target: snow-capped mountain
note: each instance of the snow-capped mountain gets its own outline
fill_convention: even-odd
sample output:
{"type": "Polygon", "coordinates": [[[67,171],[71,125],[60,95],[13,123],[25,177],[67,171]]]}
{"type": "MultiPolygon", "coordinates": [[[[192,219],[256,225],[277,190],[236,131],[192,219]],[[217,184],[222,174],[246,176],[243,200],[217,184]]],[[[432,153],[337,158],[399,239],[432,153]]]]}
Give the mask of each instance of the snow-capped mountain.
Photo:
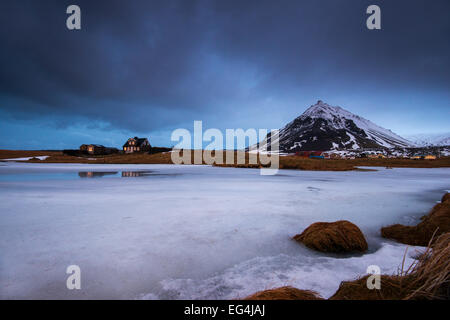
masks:
{"type": "Polygon", "coordinates": [[[450,132],[446,133],[434,134],[421,134],[411,135],[407,136],[408,139],[418,146],[422,147],[435,146],[449,146],[450,144],[450,132]]]}
{"type": "MultiPolygon", "coordinates": [[[[378,148],[413,147],[413,143],[401,137],[389,130],[381,127],[373,123],[338,106],[331,106],[319,100],[316,104],[307,109],[303,114],[288,124],[279,131],[279,148],[281,152],[293,152],[301,150],[322,150],[345,149],[378,148]]],[[[267,151],[267,140],[271,138],[269,137],[259,144],[259,149],[255,146],[249,149],[252,150],[267,151]]]]}

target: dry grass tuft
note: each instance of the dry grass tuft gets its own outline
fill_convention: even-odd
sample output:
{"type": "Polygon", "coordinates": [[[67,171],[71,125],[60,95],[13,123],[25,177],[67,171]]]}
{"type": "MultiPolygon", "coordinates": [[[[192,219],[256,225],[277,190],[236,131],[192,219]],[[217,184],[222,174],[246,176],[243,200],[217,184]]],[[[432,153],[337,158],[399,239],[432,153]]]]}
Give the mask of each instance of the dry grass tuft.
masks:
{"type": "Polygon", "coordinates": [[[450,233],[446,233],[437,238],[432,249],[429,245],[427,249],[418,259],[417,262],[412,265],[405,271],[402,270],[399,275],[393,276],[381,275],[381,290],[368,290],[366,283],[368,276],[352,281],[342,282],[338,290],[330,299],[333,300],[396,300],[400,299],[405,300],[443,299],[450,300],[450,233]]]}
{"type": "Polygon", "coordinates": [[[313,291],[297,289],[289,286],[284,287],[276,288],[257,292],[243,299],[244,300],[325,300],[319,295],[313,291]]]}
{"type": "Polygon", "coordinates": [[[435,205],[428,215],[424,216],[419,224],[415,226],[406,226],[398,224],[382,228],[381,231],[382,236],[386,238],[393,239],[402,243],[419,246],[426,246],[434,236],[432,235],[438,236],[445,233],[450,232],[450,194],[446,193],[443,197],[441,202],[435,205]]]}
{"type": "Polygon", "coordinates": [[[337,253],[358,251],[363,252],[367,250],[368,246],[364,236],[360,229],[355,225],[348,221],[344,220],[330,223],[326,222],[319,222],[311,225],[300,234],[293,237],[294,240],[301,242],[310,248],[323,252],[333,252],[337,253]]]}

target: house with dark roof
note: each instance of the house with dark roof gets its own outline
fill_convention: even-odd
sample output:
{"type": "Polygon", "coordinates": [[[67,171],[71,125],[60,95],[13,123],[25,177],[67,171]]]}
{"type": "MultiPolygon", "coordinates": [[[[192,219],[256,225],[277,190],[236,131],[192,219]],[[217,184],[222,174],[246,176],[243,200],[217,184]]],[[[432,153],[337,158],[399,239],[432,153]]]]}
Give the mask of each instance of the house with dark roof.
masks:
{"type": "Polygon", "coordinates": [[[125,144],[123,146],[123,151],[126,153],[143,152],[147,152],[151,150],[151,146],[147,138],[141,138],[136,137],[132,138],[129,138],[125,144]]]}
{"type": "Polygon", "coordinates": [[[91,154],[101,154],[105,153],[105,149],[106,149],[103,145],[93,144],[84,144],[80,146],[80,151],[85,152],[91,154]]]}
{"type": "Polygon", "coordinates": [[[118,152],[118,149],[116,148],[105,147],[105,146],[97,144],[84,144],[79,147],[81,152],[85,154],[98,155],[104,155],[116,153],[118,152]]]}

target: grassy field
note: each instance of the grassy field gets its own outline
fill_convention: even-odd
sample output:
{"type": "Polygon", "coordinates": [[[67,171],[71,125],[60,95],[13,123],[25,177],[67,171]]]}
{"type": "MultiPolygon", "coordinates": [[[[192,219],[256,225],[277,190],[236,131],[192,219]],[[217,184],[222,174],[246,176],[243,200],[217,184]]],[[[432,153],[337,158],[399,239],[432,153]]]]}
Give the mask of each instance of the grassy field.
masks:
{"type": "MultiPolygon", "coordinates": [[[[359,166],[384,167],[432,168],[441,167],[450,167],[450,157],[433,160],[388,159],[356,159],[352,160],[338,159],[312,159],[295,156],[281,156],[279,162],[280,169],[314,170],[327,171],[341,171],[356,170],[359,166]]],[[[78,157],[65,155],[61,152],[53,151],[44,151],[0,150],[0,159],[16,158],[23,157],[50,156],[45,160],[32,159],[26,162],[39,163],[77,163],[100,164],[173,164],[171,157],[171,153],[167,152],[154,154],[147,154],[143,153],[133,154],[117,154],[101,156],[96,156],[78,157]]],[[[218,166],[233,167],[258,168],[263,167],[258,159],[256,164],[249,164],[249,154],[246,155],[244,164],[214,164],[218,166]]],[[[191,164],[193,162],[193,156],[192,151],[184,151],[190,153],[191,164]]]]}
{"type": "Polygon", "coordinates": [[[62,152],[58,151],[48,151],[42,150],[44,151],[34,150],[31,151],[27,150],[0,150],[0,159],[18,158],[27,157],[47,156],[50,155],[62,155],[62,152]]]}
{"type": "MultiPolygon", "coordinates": [[[[399,159],[356,159],[352,160],[338,159],[312,159],[295,156],[281,156],[279,162],[279,169],[286,169],[310,170],[331,171],[342,171],[355,170],[359,167],[363,166],[376,167],[390,167],[427,168],[450,167],[450,157],[433,160],[421,160],[399,159]]],[[[246,164],[238,165],[219,165],[222,166],[257,168],[262,167],[259,165],[246,164]]]]}

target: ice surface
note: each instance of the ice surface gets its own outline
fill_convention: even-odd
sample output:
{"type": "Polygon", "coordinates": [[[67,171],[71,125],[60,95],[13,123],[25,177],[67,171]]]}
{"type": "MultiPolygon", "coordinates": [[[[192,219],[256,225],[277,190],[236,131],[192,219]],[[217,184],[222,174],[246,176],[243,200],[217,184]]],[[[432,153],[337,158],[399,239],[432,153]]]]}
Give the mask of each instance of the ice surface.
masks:
{"type": "MultiPolygon", "coordinates": [[[[1,163],[0,168],[0,298],[114,298],[123,299],[146,298],[202,298],[209,299],[242,297],[255,291],[287,284],[301,288],[315,290],[327,297],[337,289],[339,282],[363,275],[370,264],[377,264],[384,273],[395,273],[401,262],[406,247],[379,237],[379,227],[393,223],[415,224],[449,188],[450,169],[384,169],[374,172],[325,172],[282,170],[275,176],[260,176],[258,170],[200,166],[1,163]],[[339,257],[314,252],[290,239],[312,223],[319,221],[333,221],[346,218],[358,225],[367,237],[370,251],[365,255],[339,257]],[[82,290],[66,290],[66,267],[73,264],[81,266],[82,290]],[[147,173],[142,175],[124,174],[138,171],[147,173]],[[97,174],[78,174],[92,172],[97,174]]],[[[411,262],[415,249],[410,247],[407,262],[411,262]]]]}

